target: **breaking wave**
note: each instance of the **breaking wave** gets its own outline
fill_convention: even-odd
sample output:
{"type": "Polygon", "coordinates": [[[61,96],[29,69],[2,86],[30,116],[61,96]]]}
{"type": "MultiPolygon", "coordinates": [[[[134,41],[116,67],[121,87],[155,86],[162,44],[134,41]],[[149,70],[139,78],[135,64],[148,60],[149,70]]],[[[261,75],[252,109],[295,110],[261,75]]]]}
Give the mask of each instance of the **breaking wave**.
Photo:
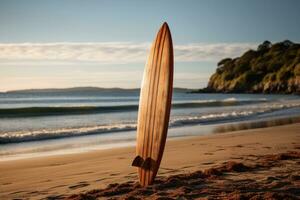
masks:
{"type": "MultiPolygon", "coordinates": [[[[34,107],[12,108],[0,108],[0,118],[4,118],[9,117],[9,118],[20,117],[49,116],[56,115],[70,115],[89,114],[104,113],[119,112],[123,112],[138,111],[138,105],[119,105],[117,106],[78,106],[56,107],[34,107]]],[[[234,98],[231,98],[219,101],[215,100],[210,100],[187,102],[179,102],[172,104],[172,109],[196,108],[207,107],[232,106],[251,104],[264,102],[268,101],[266,99],[246,100],[238,100],[234,98]]]]}
{"type": "MultiPolygon", "coordinates": [[[[59,138],[68,137],[88,135],[109,133],[136,130],[136,124],[135,120],[130,122],[124,122],[117,124],[108,124],[95,126],[83,127],[74,127],[59,129],[46,129],[31,131],[21,131],[9,132],[1,133],[0,138],[0,144],[15,143],[27,141],[33,141],[59,138]]],[[[279,111],[284,109],[291,108],[300,107],[300,103],[293,103],[287,104],[275,103],[273,104],[267,104],[259,106],[260,107],[255,106],[245,109],[231,110],[220,112],[201,114],[196,115],[192,116],[175,116],[171,118],[169,126],[174,127],[197,124],[209,124],[218,123],[226,121],[248,119],[255,118],[264,114],[271,113],[275,111],[279,111]]]]}

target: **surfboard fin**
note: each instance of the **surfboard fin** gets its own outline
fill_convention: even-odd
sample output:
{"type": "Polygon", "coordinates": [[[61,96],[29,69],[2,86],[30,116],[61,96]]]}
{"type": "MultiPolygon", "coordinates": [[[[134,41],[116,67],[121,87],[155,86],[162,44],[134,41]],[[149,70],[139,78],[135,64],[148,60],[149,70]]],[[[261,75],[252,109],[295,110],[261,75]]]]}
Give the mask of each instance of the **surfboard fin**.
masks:
{"type": "Polygon", "coordinates": [[[143,168],[147,170],[151,169],[152,164],[152,160],[149,156],[148,158],[145,158],[147,159],[143,162],[142,167],[143,168]]]}
{"type": "Polygon", "coordinates": [[[144,160],[141,156],[137,155],[139,156],[136,156],[132,163],[132,166],[139,167],[140,167],[147,170],[153,169],[154,165],[155,165],[155,161],[150,157],[148,157],[144,160]]]}
{"type": "Polygon", "coordinates": [[[132,163],[132,166],[138,167],[142,167],[142,166],[144,162],[143,158],[142,157],[138,155],[139,156],[136,156],[132,163]]]}

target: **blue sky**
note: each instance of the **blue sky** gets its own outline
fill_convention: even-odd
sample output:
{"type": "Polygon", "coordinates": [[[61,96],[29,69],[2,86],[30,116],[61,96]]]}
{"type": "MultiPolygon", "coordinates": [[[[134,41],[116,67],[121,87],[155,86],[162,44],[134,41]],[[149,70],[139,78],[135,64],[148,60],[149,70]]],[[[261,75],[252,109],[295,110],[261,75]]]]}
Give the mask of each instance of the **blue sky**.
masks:
{"type": "Polygon", "coordinates": [[[292,0],[281,1],[275,0],[254,0],[250,1],[240,0],[215,1],[217,0],[181,1],[96,1],[56,0],[49,1],[29,0],[25,1],[9,0],[0,2],[0,91],[30,88],[46,88],[53,87],[57,88],[79,86],[120,87],[132,88],[140,86],[141,78],[150,44],[162,23],[166,20],[170,27],[175,47],[175,78],[174,85],[178,87],[200,88],[206,85],[209,77],[215,70],[217,62],[222,58],[238,56],[244,51],[255,46],[265,40],[276,42],[288,39],[299,43],[300,33],[299,19],[300,1],[292,0]]]}

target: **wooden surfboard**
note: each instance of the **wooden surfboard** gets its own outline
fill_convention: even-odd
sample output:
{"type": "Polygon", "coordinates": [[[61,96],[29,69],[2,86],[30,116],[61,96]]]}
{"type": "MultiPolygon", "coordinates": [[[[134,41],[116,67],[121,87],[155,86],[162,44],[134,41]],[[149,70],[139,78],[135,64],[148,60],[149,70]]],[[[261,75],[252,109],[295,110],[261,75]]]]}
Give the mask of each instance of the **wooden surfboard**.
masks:
{"type": "Polygon", "coordinates": [[[152,184],[158,171],[164,150],[167,134],[170,113],[173,84],[173,48],[171,34],[167,23],[164,23],[160,29],[152,45],[144,72],[141,88],[138,116],[137,135],[136,157],[133,161],[132,165],[138,167],[139,181],[142,186],[146,186],[152,184]]]}

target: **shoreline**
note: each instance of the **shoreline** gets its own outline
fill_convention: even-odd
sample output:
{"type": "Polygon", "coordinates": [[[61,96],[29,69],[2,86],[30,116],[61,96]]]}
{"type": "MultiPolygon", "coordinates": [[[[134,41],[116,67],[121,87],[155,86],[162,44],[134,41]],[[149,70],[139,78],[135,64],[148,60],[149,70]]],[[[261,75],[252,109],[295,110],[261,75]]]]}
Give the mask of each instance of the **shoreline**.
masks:
{"type": "MultiPolygon", "coordinates": [[[[137,181],[137,177],[136,168],[131,167],[131,162],[135,155],[135,147],[124,147],[122,148],[103,150],[99,150],[83,153],[42,157],[8,161],[0,161],[0,169],[1,173],[0,180],[1,190],[0,195],[1,199],[22,198],[41,199],[52,195],[69,195],[96,189],[103,188],[109,184],[118,182],[137,181]]],[[[209,168],[229,160],[242,161],[252,155],[258,156],[267,154],[282,153],[300,147],[300,127],[300,123],[264,128],[253,129],[200,136],[192,136],[188,138],[180,138],[167,141],[165,152],[158,175],[160,177],[186,173],[209,168]]]]}
{"type": "MultiPolygon", "coordinates": [[[[136,142],[135,140],[136,130],[130,130],[132,131],[117,132],[113,134],[131,135],[127,140],[112,143],[106,144],[98,143],[102,140],[105,140],[110,137],[109,133],[96,135],[98,134],[77,136],[55,139],[36,141],[30,141],[22,143],[16,143],[4,144],[0,150],[0,162],[26,159],[33,158],[38,158],[50,156],[68,155],[72,154],[85,153],[101,150],[111,150],[123,147],[134,147],[136,142]],[[77,146],[73,147],[69,144],[76,144],[77,146]],[[13,151],[13,152],[4,154],[6,152],[13,151]],[[20,151],[23,153],[18,153],[20,151]]],[[[175,127],[169,128],[168,140],[187,139],[190,137],[216,134],[232,132],[253,129],[279,126],[289,124],[300,123],[300,116],[292,116],[288,117],[274,118],[273,119],[254,121],[242,121],[212,125],[195,125],[180,127],[175,127]]]]}

